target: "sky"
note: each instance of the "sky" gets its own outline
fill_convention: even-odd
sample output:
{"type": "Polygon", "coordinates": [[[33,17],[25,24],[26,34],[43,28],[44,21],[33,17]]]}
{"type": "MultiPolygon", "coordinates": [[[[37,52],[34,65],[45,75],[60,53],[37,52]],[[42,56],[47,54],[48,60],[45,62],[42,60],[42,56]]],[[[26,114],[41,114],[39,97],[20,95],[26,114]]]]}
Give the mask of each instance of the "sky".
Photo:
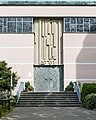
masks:
{"type": "Polygon", "coordinates": [[[96,1],[96,0],[0,0],[1,1],[96,1]]]}

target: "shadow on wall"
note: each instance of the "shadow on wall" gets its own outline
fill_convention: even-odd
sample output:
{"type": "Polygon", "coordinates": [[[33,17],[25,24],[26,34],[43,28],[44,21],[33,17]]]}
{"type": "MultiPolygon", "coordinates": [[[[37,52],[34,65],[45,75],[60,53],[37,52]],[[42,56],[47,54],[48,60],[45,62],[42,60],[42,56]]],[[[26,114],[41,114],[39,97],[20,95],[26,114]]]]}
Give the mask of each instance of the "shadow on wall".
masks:
{"type": "Polygon", "coordinates": [[[86,81],[88,81],[89,79],[89,81],[93,79],[96,79],[96,34],[92,33],[94,34],[88,33],[90,34],[87,34],[86,38],[85,38],[83,43],[83,47],[80,52],[76,59],[76,64],[77,62],[76,67],[76,77],[77,81],[78,79],[82,79],[82,81],[85,81],[84,79],[88,79],[86,81]]]}

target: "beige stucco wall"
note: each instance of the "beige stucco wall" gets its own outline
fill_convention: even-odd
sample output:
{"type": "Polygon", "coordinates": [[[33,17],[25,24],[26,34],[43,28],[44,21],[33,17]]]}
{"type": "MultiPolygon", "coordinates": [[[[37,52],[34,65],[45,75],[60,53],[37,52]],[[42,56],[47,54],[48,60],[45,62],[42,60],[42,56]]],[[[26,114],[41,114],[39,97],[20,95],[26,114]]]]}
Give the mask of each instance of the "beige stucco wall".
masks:
{"type": "Polygon", "coordinates": [[[8,64],[8,66],[12,66],[12,71],[17,71],[18,75],[19,77],[20,75],[20,81],[19,79],[17,87],[13,93],[15,94],[16,93],[18,88],[21,81],[30,81],[32,85],[34,81],[34,72],[33,68],[34,60],[34,34],[0,34],[0,60],[5,60],[8,64]]]}
{"type": "Polygon", "coordinates": [[[72,16],[95,16],[96,14],[96,7],[94,6],[0,6],[0,16],[33,16],[38,17],[42,16],[40,17],[44,16],[55,17],[72,16]]]}
{"type": "Polygon", "coordinates": [[[96,34],[88,34],[82,33],[84,34],[76,33],[64,33],[63,36],[64,48],[63,46],[64,56],[64,75],[65,87],[68,83],[68,81],[96,81],[96,34]]]}

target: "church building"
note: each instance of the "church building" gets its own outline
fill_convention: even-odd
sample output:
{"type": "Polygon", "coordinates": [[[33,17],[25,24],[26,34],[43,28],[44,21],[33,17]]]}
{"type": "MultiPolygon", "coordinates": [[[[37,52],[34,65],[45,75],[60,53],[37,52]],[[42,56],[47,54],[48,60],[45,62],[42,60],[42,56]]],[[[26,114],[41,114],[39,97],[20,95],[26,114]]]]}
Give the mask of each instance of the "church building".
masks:
{"type": "Polygon", "coordinates": [[[72,2],[65,0],[50,0],[19,0],[15,1],[7,0],[2,0],[0,3],[0,60],[5,60],[9,66],[12,66],[12,70],[17,72],[20,77],[17,87],[14,92],[14,95],[17,91],[21,82],[31,81],[30,82],[34,87],[35,92],[55,92],[64,91],[64,88],[68,85],[70,81],[84,81],[96,81],[96,2],[92,1],[86,2],[87,1],[82,2],[78,2],[72,1],[72,2]]]}

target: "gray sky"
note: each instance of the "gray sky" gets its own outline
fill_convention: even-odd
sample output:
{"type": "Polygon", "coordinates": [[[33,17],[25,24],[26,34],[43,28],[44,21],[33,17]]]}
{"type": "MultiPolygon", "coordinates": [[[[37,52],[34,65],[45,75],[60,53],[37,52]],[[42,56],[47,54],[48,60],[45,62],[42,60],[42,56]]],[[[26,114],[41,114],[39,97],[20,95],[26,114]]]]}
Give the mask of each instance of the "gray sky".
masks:
{"type": "Polygon", "coordinates": [[[96,0],[0,0],[1,1],[96,1],[96,0]]]}

